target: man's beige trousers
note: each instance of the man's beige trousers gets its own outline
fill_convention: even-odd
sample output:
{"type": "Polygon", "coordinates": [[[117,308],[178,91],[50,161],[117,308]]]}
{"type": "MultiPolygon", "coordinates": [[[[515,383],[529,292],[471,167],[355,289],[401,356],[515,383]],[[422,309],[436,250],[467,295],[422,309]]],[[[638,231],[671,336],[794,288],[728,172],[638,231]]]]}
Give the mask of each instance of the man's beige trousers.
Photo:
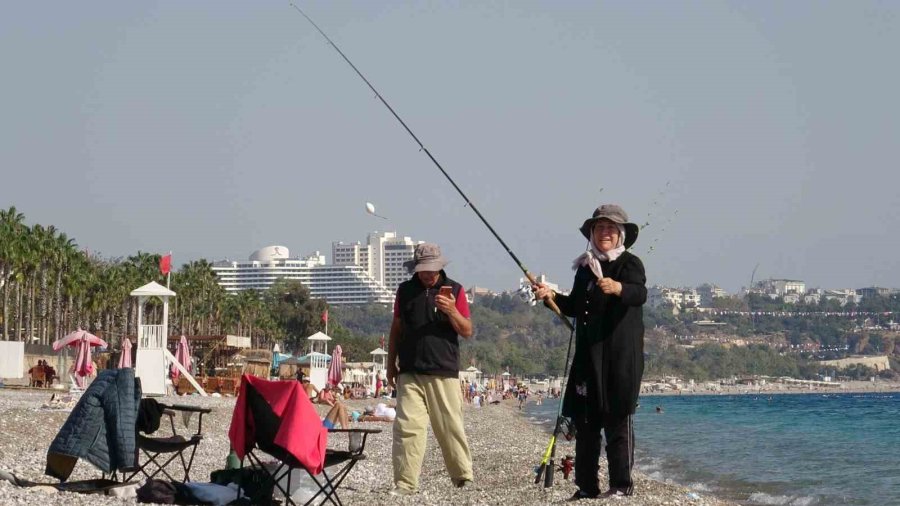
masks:
{"type": "Polygon", "coordinates": [[[426,446],[426,430],[429,420],[441,450],[446,467],[454,483],[463,480],[473,480],[471,456],[463,427],[460,384],[458,379],[419,374],[404,373],[397,377],[397,413],[393,428],[393,459],[394,482],[397,487],[416,492],[426,446]]]}

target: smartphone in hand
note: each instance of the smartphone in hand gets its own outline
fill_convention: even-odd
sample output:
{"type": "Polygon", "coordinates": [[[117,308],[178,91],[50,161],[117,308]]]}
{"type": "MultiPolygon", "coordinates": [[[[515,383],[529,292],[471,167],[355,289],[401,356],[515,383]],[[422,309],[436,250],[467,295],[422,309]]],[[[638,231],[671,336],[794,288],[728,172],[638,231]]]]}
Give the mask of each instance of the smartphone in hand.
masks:
{"type": "Polygon", "coordinates": [[[441,286],[439,290],[439,295],[449,298],[452,297],[452,287],[450,286],[441,286]]]}

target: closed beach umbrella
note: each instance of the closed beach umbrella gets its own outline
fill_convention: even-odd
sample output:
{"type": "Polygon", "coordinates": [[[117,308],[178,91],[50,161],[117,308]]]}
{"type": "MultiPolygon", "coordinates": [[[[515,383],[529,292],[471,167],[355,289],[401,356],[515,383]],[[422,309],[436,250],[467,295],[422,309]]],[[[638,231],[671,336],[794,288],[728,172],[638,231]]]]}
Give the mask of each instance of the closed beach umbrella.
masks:
{"type": "MultiPolygon", "coordinates": [[[[191,358],[189,346],[186,337],[182,335],[176,349],[175,357],[177,362],[183,366],[187,371],[191,372],[191,358]]],[[[176,381],[180,375],[180,371],[173,364],[171,368],[171,377],[176,381]]]]}
{"type": "Polygon", "coordinates": [[[132,368],[132,359],[131,354],[132,346],[130,341],[127,337],[122,340],[120,359],[119,359],[118,368],[132,368]]]}
{"type": "Polygon", "coordinates": [[[342,350],[340,345],[336,345],[333,350],[332,357],[328,372],[327,379],[328,384],[335,386],[341,382],[342,378],[342,350]]]}

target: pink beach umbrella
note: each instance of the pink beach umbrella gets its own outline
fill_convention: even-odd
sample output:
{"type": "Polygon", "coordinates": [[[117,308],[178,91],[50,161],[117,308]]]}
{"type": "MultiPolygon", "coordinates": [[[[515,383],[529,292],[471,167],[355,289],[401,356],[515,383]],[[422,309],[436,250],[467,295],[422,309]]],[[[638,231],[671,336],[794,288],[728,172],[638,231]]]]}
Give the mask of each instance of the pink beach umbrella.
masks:
{"type": "Polygon", "coordinates": [[[79,328],[79,329],[54,342],[52,345],[54,351],[58,351],[62,349],[66,346],[80,346],[82,341],[87,341],[92,346],[108,347],[108,344],[103,339],[79,328]]]}
{"type": "Polygon", "coordinates": [[[54,351],[58,351],[67,346],[72,346],[77,348],[75,363],[72,370],[75,376],[75,381],[78,386],[83,388],[85,383],[84,379],[95,372],[91,355],[91,347],[96,346],[107,347],[108,345],[104,340],[81,329],[75,331],[54,342],[52,345],[54,351]]]}
{"type": "MultiPolygon", "coordinates": [[[[187,371],[191,372],[191,355],[189,346],[186,338],[183,334],[176,348],[175,358],[177,362],[183,366],[187,371]]],[[[180,372],[173,363],[170,370],[171,376],[173,380],[177,380],[180,375],[180,372]]]]}
{"type": "Polygon", "coordinates": [[[75,363],[73,371],[77,385],[82,388],[85,386],[85,378],[93,374],[94,370],[93,362],[91,356],[91,345],[85,340],[81,340],[78,346],[75,363]]]}
{"type": "Polygon", "coordinates": [[[331,364],[330,362],[327,378],[327,383],[332,386],[338,385],[342,379],[342,350],[340,345],[336,345],[333,350],[332,355],[331,364]]]}
{"type": "Polygon", "coordinates": [[[132,359],[131,354],[132,346],[130,341],[127,337],[122,340],[120,359],[119,359],[118,368],[132,368],[132,359]]]}

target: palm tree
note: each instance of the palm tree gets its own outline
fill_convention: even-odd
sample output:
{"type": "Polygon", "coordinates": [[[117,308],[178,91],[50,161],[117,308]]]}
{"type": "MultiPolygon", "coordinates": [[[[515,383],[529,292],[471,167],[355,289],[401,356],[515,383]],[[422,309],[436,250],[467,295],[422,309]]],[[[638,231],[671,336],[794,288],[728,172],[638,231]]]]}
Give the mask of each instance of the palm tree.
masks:
{"type": "Polygon", "coordinates": [[[3,340],[9,340],[9,293],[10,285],[14,280],[15,268],[21,245],[21,230],[24,226],[24,215],[18,212],[12,205],[7,211],[0,211],[0,286],[2,286],[2,310],[3,340]]]}

